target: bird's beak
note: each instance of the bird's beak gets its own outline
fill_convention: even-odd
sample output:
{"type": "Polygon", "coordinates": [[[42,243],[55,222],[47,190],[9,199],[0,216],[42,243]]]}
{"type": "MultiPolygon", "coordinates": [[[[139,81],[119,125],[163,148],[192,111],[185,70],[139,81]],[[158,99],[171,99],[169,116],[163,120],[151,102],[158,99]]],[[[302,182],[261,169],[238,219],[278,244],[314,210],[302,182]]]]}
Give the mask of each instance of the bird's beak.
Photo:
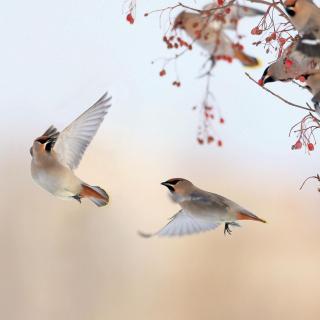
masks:
{"type": "Polygon", "coordinates": [[[173,186],[168,182],[166,181],[167,182],[162,182],[161,185],[163,185],[167,187],[171,193],[175,192],[175,190],[173,186]]]}

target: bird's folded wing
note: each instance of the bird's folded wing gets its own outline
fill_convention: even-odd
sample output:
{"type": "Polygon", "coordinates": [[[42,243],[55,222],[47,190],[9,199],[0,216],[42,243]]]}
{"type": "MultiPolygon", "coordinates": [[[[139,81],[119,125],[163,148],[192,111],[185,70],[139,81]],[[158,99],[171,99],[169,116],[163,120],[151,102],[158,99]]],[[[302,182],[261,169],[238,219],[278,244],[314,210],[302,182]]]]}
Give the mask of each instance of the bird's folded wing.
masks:
{"type": "Polygon", "coordinates": [[[305,55],[309,57],[319,58],[320,56],[320,36],[316,37],[314,33],[310,32],[310,33],[304,35],[299,41],[297,45],[297,50],[301,52],[305,55]]]}
{"type": "Polygon", "coordinates": [[[150,234],[139,232],[140,235],[144,237],[149,237],[157,235],[157,236],[166,237],[180,236],[198,233],[215,229],[221,224],[219,223],[205,221],[195,217],[184,210],[180,210],[178,213],[171,218],[169,223],[156,233],[150,234]]]}
{"type": "Polygon", "coordinates": [[[95,135],[107,112],[107,109],[111,106],[110,101],[111,99],[106,92],[96,103],[81,115],[60,133],[55,145],[54,150],[56,153],[60,162],[64,165],[72,169],[77,168],[87,147],[95,135]]]}

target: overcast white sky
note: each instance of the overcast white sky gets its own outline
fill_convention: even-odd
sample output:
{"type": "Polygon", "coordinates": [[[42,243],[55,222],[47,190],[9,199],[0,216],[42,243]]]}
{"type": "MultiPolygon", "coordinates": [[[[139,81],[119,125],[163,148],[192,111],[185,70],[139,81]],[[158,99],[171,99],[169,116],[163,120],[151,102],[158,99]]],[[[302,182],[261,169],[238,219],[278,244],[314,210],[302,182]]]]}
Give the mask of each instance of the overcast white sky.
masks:
{"type": "MultiPolygon", "coordinates": [[[[305,177],[319,171],[319,152],[318,147],[310,157],[303,152],[292,152],[290,147],[294,140],[287,137],[291,125],[299,121],[305,113],[287,106],[262,90],[243,75],[245,70],[237,61],[231,65],[222,62],[217,65],[213,82],[217,105],[221,108],[226,124],[218,129],[225,145],[222,149],[210,146],[198,146],[195,139],[197,122],[196,115],[190,108],[200,101],[203,95],[204,83],[196,78],[203,61],[197,50],[180,60],[182,87],[177,89],[171,85],[175,73],[169,70],[165,79],[158,76],[161,65],[151,65],[151,60],[169,54],[161,40],[162,35],[157,15],[143,17],[144,12],[164,6],[175,1],[154,1],[138,0],[137,20],[133,26],[129,25],[122,14],[123,5],[122,1],[95,0],[91,1],[50,1],[31,0],[27,2],[11,1],[3,4],[0,14],[0,31],[2,46],[0,58],[0,83],[1,132],[4,140],[13,127],[15,132],[11,136],[17,149],[28,150],[31,140],[52,123],[61,128],[96,100],[106,89],[113,95],[113,106],[97,137],[97,141],[125,147],[133,154],[137,146],[149,151],[143,156],[150,154],[172,158],[178,162],[188,157],[197,157],[198,164],[235,159],[249,168],[255,166],[258,171],[273,167],[290,172],[294,171],[295,187],[305,177]]],[[[270,84],[271,89],[298,103],[304,103],[310,95],[289,84],[270,84]]],[[[263,59],[264,67],[249,72],[257,79],[266,65],[274,57],[265,55],[263,50],[247,45],[248,52],[263,59]]],[[[254,18],[241,22],[241,30],[243,34],[254,26],[254,18]]],[[[250,45],[252,37],[244,41],[250,45]]],[[[240,165],[231,161],[236,167],[240,165]]]]}

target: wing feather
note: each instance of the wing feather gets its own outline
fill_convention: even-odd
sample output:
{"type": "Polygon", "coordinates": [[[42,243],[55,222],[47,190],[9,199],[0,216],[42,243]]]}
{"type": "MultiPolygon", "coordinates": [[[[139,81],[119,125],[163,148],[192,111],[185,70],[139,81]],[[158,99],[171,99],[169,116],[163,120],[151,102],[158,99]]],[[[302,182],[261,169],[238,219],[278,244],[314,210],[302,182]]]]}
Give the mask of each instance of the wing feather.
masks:
{"type": "Polygon", "coordinates": [[[105,93],[97,102],[82,114],[61,132],[55,144],[54,150],[56,153],[60,162],[71,169],[77,168],[86,149],[94,137],[106,114],[108,109],[111,105],[110,103],[111,97],[108,97],[108,93],[105,93]]]}
{"type": "Polygon", "coordinates": [[[152,234],[145,233],[139,232],[140,235],[144,237],[151,237],[156,235],[162,237],[166,237],[181,236],[193,234],[202,232],[212,230],[218,227],[221,223],[210,222],[203,220],[199,218],[195,217],[184,210],[180,210],[179,212],[170,219],[169,223],[157,232],[152,234]]]}

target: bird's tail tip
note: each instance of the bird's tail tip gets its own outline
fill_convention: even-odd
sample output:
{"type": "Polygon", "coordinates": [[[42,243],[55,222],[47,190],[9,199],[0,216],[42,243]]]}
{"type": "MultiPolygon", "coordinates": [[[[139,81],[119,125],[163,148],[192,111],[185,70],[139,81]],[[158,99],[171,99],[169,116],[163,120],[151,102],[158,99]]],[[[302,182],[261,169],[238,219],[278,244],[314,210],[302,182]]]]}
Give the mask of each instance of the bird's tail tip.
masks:
{"type": "Polygon", "coordinates": [[[254,69],[262,67],[263,63],[262,60],[261,60],[257,58],[253,58],[254,60],[253,59],[251,64],[244,65],[245,68],[248,69],[254,69]]]}
{"type": "Polygon", "coordinates": [[[109,202],[109,196],[104,189],[103,189],[98,186],[91,186],[86,184],[82,184],[82,189],[80,195],[85,198],[87,198],[89,199],[99,207],[106,206],[109,202]]]}
{"type": "Polygon", "coordinates": [[[262,61],[257,58],[251,56],[247,54],[241,49],[235,48],[234,50],[234,54],[237,59],[241,62],[244,67],[249,68],[258,68],[262,66],[262,61]]]}
{"type": "Polygon", "coordinates": [[[258,221],[263,223],[267,223],[267,221],[263,219],[262,219],[255,215],[251,213],[247,212],[238,212],[237,215],[237,220],[251,220],[258,221]]]}

